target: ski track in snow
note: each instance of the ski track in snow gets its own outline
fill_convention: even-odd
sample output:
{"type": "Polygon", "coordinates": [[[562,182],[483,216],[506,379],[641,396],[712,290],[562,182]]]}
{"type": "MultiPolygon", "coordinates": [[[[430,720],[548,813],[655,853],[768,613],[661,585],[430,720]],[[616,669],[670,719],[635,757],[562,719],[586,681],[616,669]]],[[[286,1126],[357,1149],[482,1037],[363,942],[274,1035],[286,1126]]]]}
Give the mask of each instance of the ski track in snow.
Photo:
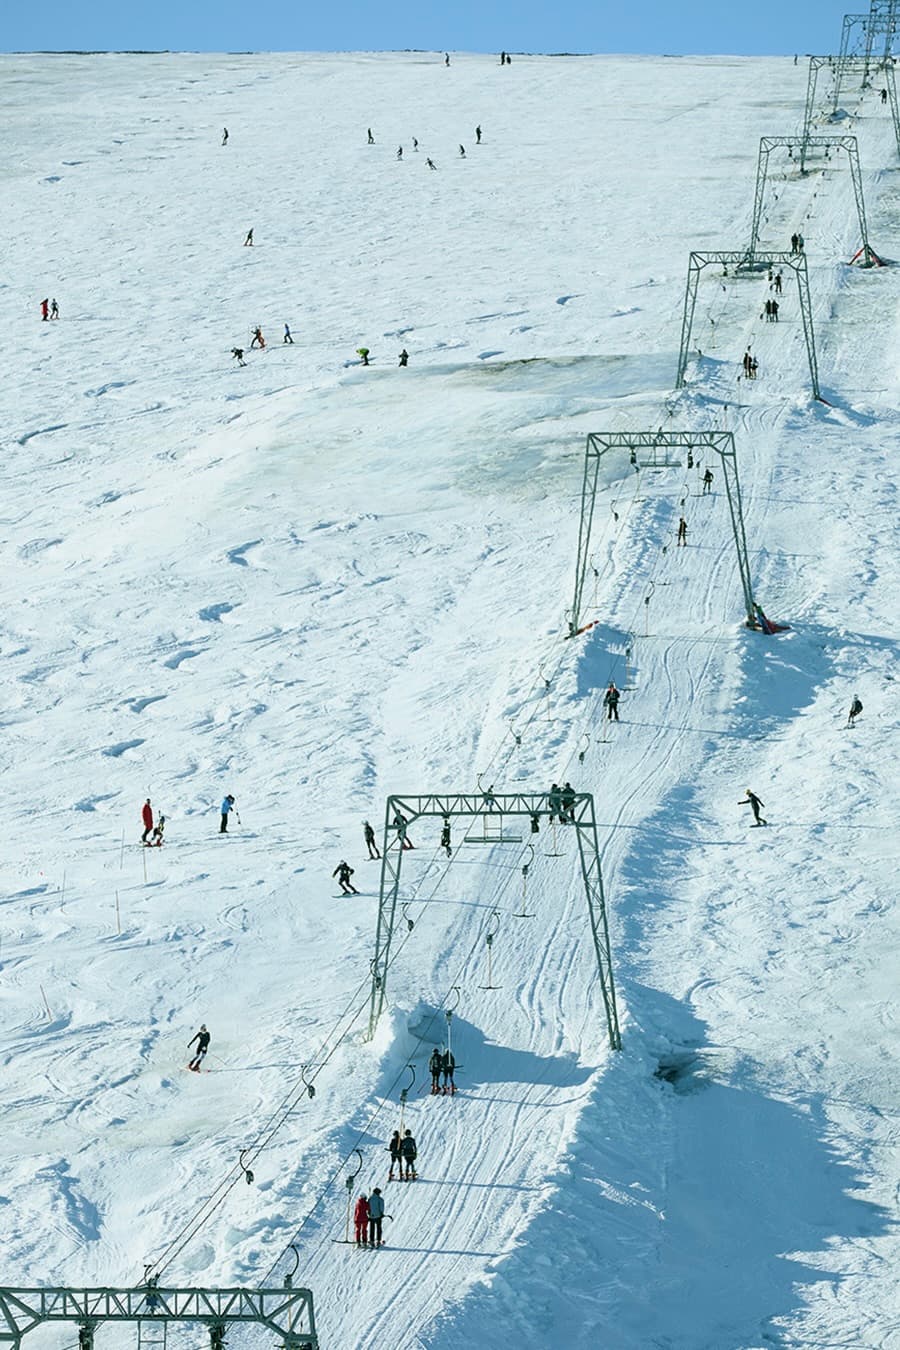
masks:
{"type": "MultiPolygon", "coordinates": [[[[619,1350],[900,1345],[896,1220],[896,730],[897,319],[895,270],[847,269],[858,243],[850,176],[841,156],[799,178],[772,171],[761,243],[781,250],[794,229],[806,235],[824,404],[811,404],[803,334],[787,277],[779,324],[759,323],[768,280],[702,275],[686,389],[671,394],[688,251],[744,246],[759,136],[799,130],[806,71],[782,60],[592,58],[440,61],[415,55],[7,57],[7,274],[0,307],[17,342],[5,387],[0,634],[5,819],[0,957],[5,1083],[3,1242],[7,1283],[133,1284],[177,1236],[311,1065],[318,1077],[240,1185],[165,1270],[179,1284],[280,1283],[300,1223],[298,1281],[313,1288],[323,1347],[614,1346],[619,1350]],[[373,1044],[363,1040],[380,869],[364,860],[361,819],[378,824],[388,792],[473,791],[479,774],[499,792],[569,780],[596,799],[625,1050],[608,1053],[575,842],[562,827],[508,846],[465,845],[459,820],[449,866],[430,823],[415,823],[389,1005],[373,1044]],[[704,499],[699,475],[603,466],[584,601],[592,631],[565,644],[586,432],[659,426],[735,431],[755,596],[792,631],[770,639],[746,631],[721,471],[704,499]],[[358,1142],[365,1159],[354,1193],[382,1183],[390,1219],[382,1252],[344,1248],[344,1158],[358,1142]],[[405,1116],[419,1143],[419,1182],[387,1186],[387,1142],[410,1060],[417,1074],[405,1116]],[[421,1095],[451,985],[460,1094],[453,1101],[421,1095]],[[139,806],[147,795],[168,818],[165,849],[140,849],[139,806]],[[207,1075],[185,1074],[186,1042],[203,1020],[214,1033],[207,1075]],[[270,345],[239,370],[228,356],[261,323],[270,345]],[[765,800],[769,827],[753,831],[739,800],[749,783],[765,800]],[[624,688],[619,726],[602,721],[602,693],[611,676],[624,688]],[[331,868],[348,857],[360,897],[335,897],[331,868]],[[234,791],[243,823],[217,836],[218,801],[234,791]],[[748,343],[761,363],[755,384],[736,379],[748,343]],[[41,293],[59,297],[60,323],[39,322],[41,293]],[[322,1063],[348,1008],[353,1033],[322,1063]],[[842,727],[854,690],[865,704],[857,727],[842,727]],[[454,158],[478,120],[485,142],[454,158]],[[491,924],[494,989],[483,989],[491,924]],[[674,547],[683,508],[689,545],[674,547]]],[[[889,121],[874,93],[846,90],[876,252],[900,258],[900,210],[889,121]]]]}

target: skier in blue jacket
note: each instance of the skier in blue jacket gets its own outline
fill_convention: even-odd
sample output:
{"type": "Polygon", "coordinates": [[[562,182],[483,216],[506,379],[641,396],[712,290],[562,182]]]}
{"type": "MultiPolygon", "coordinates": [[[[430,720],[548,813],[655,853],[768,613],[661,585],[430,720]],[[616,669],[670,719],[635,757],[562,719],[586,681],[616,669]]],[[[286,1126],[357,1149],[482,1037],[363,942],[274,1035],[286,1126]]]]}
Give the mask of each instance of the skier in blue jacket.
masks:
{"type": "Polygon", "coordinates": [[[369,1217],[370,1233],[369,1242],[370,1248],[383,1245],[382,1228],[382,1222],[385,1212],[384,1202],[380,1188],[376,1187],[369,1198],[369,1217]]]}
{"type": "Polygon", "coordinates": [[[221,814],[220,833],[227,833],[228,817],[234,807],[235,799],[230,793],[224,797],[221,806],[221,814]]]}

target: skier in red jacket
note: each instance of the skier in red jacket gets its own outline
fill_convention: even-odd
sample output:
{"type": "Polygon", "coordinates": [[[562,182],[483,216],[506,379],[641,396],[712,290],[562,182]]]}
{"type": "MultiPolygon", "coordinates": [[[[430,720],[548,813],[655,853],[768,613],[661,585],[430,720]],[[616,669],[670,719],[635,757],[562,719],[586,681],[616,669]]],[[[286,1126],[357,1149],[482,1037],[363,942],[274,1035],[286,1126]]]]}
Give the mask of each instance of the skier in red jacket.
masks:
{"type": "Polygon", "coordinates": [[[144,829],[141,842],[145,844],[148,842],[148,836],[153,827],[154,821],[153,816],[153,812],[150,799],[147,798],[142,808],[142,818],[144,829]]]}
{"type": "Polygon", "coordinates": [[[354,1214],[356,1245],[364,1247],[367,1245],[368,1229],[370,1216],[369,1211],[369,1203],[366,1195],[362,1192],[356,1203],[354,1214]]]}

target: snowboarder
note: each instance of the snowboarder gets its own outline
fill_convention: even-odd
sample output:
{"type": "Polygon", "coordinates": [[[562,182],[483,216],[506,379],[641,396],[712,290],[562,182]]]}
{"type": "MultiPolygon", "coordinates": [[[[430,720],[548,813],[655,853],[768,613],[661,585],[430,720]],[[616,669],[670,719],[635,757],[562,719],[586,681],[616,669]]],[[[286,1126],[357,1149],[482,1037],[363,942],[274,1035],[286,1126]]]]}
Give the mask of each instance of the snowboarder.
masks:
{"type": "Polygon", "coordinates": [[[686,547],[687,537],[687,523],[685,517],[682,515],[679,520],[677,532],[677,546],[682,547],[686,547]]]}
{"type": "Polygon", "coordinates": [[[607,720],[614,720],[619,721],[618,706],[620,698],[620,692],[613,681],[611,681],[605,693],[603,702],[607,709],[607,720]]]}
{"type": "Polygon", "coordinates": [[[394,1180],[394,1168],[396,1164],[398,1169],[399,1179],[402,1179],[402,1161],[401,1138],[399,1132],[395,1130],[392,1136],[388,1147],[391,1157],[391,1163],[388,1180],[394,1180]]]}
{"type": "Polygon", "coordinates": [[[42,321],[47,321],[49,318],[49,298],[45,298],[40,302],[41,308],[41,313],[42,321]]]}
{"type": "Polygon", "coordinates": [[[400,1150],[404,1168],[402,1175],[403,1180],[417,1179],[417,1173],[415,1167],[415,1162],[417,1158],[417,1147],[410,1129],[406,1129],[401,1143],[400,1150]]]}
{"type": "Polygon", "coordinates": [[[475,129],[476,140],[476,144],[479,145],[481,144],[482,130],[479,124],[475,129]]]}
{"type": "Polygon", "coordinates": [[[704,473],[702,481],[702,495],[708,495],[711,491],[713,480],[713,474],[711,469],[707,468],[704,473]]]}
{"type": "Polygon", "coordinates": [[[149,797],[145,802],[142,808],[142,820],[144,828],[141,843],[146,844],[154,823],[152,807],[149,797]]]}
{"type": "Polygon", "coordinates": [[[361,364],[364,366],[368,366],[369,362],[368,358],[370,349],[366,347],[361,347],[356,350],[361,359],[361,364]]]}
{"type": "Polygon", "coordinates": [[[384,1202],[380,1188],[375,1187],[369,1199],[369,1210],[370,1226],[369,1243],[372,1248],[383,1245],[382,1224],[385,1213],[384,1202]]]}
{"type": "Polygon", "coordinates": [[[738,802],[738,804],[750,804],[754,817],[754,824],[758,826],[767,824],[767,820],[761,816],[760,807],[766,805],[747,787],[745,799],[738,802]]]}
{"type": "Polygon", "coordinates": [[[245,238],[244,246],[253,246],[253,235],[254,231],[252,227],[248,232],[245,238]]]}
{"type": "Polygon", "coordinates": [[[350,879],[354,871],[345,860],[341,860],[332,874],[333,877],[337,876],[343,894],[359,894],[350,879]]]}
{"type": "Polygon", "coordinates": [[[188,1043],[189,1051],[196,1041],[197,1048],[187,1067],[191,1070],[197,1072],[201,1072],[201,1065],[207,1053],[211,1037],[205,1024],[201,1024],[200,1030],[188,1043]]]}
{"type": "Polygon", "coordinates": [[[398,831],[398,836],[403,850],[410,850],[415,847],[408,838],[406,832],[407,819],[399,812],[395,814],[392,823],[393,827],[398,831]]]}
{"type": "Polygon", "coordinates": [[[253,331],[253,337],[250,345],[251,351],[256,345],[261,350],[265,349],[265,340],[261,332],[261,328],[258,324],[253,331]]]}
{"type": "Polygon", "coordinates": [[[466,153],[464,145],[460,143],[459,146],[459,154],[461,158],[466,158],[466,153]]]}
{"type": "Polygon", "coordinates": [[[426,164],[428,168],[432,170],[436,170],[436,165],[430,158],[426,158],[426,164]]]}
{"type": "Polygon", "coordinates": [[[222,801],[220,811],[221,818],[220,823],[220,834],[227,833],[228,821],[229,814],[234,809],[235,799],[232,794],[227,794],[222,801]]]}
{"type": "Polygon", "coordinates": [[[364,837],[369,853],[369,859],[379,859],[381,855],[376,843],[376,839],[374,829],[366,819],[363,823],[364,833],[364,837]]]}
{"type": "Polygon", "coordinates": [[[576,795],[571,783],[567,781],[560,791],[560,804],[562,809],[561,820],[574,823],[574,811],[576,795]]]}
{"type": "Polygon", "coordinates": [[[246,366],[246,363],[244,359],[244,349],[237,347],[233,347],[231,350],[232,355],[238,362],[239,366],[246,366]]]}
{"type": "Polygon", "coordinates": [[[164,842],[164,834],[166,817],[161,813],[157,823],[153,829],[148,846],[155,847],[161,847],[164,842]]]}
{"type": "Polygon", "coordinates": [[[457,1090],[455,1086],[454,1075],[456,1063],[455,1058],[449,1048],[443,1054],[441,1058],[441,1067],[443,1078],[442,1091],[443,1095],[451,1095],[455,1094],[457,1090]]]}
{"type": "Polygon", "coordinates": [[[361,1193],[357,1200],[354,1212],[355,1238],[357,1247],[367,1247],[370,1211],[368,1199],[365,1193],[361,1193]]]}
{"type": "Polygon", "coordinates": [[[854,695],[850,708],[848,716],[847,727],[853,726],[856,718],[863,711],[863,706],[858,695],[854,695]]]}
{"type": "Polygon", "coordinates": [[[443,848],[448,858],[452,857],[451,838],[451,827],[449,818],[444,818],[440,840],[440,847],[443,848]]]}
{"type": "Polygon", "coordinates": [[[224,146],[228,143],[229,135],[227,127],[223,127],[223,135],[221,145],[224,146]]]}
{"type": "Polygon", "coordinates": [[[293,345],[293,339],[289,324],[285,322],[284,329],[283,344],[288,344],[293,345]]]}
{"type": "Polygon", "coordinates": [[[443,1057],[439,1047],[435,1047],[429,1061],[429,1069],[432,1078],[431,1091],[431,1095],[438,1095],[440,1088],[440,1078],[443,1062],[443,1057]]]}
{"type": "Polygon", "coordinates": [[[371,145],[375,144],[375,139],[372,132],[371,128],[367,128],[367,144],[371,145]]]}
{"type": "Polygon", "coordinates": [[[59,308],[56,300],[54,297],[51,301],[50,314],[50,320],[58,320],[60,316],[59,313],[59,308]]]}
{"type": "Polygon", "coordinates": [[[399,367],[407,367],[408,363],[409,355],[408,351],[404,348],[399,355],[399,367]]]}

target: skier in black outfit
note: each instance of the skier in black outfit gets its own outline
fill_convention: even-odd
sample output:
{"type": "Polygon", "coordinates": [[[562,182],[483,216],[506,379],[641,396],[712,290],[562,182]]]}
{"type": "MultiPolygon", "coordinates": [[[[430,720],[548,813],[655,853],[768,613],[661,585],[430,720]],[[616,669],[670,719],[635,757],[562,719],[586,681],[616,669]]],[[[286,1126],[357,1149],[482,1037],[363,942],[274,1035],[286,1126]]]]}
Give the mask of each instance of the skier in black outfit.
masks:
{"type": "Polygon", "coordinates": [[[407,819],[398,811],[393,819],[392,825],[398,832],[402,850],[414,849],[414,846],[408,838],[406,832],[407,819]]]}
{"type": "Polygon", "coordinates": [[[440,845],[444,850],[448,858],[452,856],[451,839],[451,828],[449,819],[444,819],[440,841],[440,845]]]}
{"type": "Polygon", "coordinates": [[[561,791],[557,784],[553,783],[548,794],[549,816],[549,820],[552,825],[558,814],[561,823],[563,820],[563,815],[561,795],[561,791]]]}
{"type": "Polygon", "coordinates": [[[449,1048],[443,1053],[441,1066],[443,1077],[442,1091],[444,1095],[452,1095],[457,1091],[454,1080],[455,1064],[455,1058],[449,1048]]]}
{"type": "Polygon", "coordinates": [[[228,130],[226,126],[223,130],[223,136],[221,144],[224,146],[228,143],[229,135],[228,130]]]}
{"type": "Polygon", "coordinates": [[[365,842],[368,848],[370,859],[379,859],[381,855],[376,843],[376,839],[374,829],[366,819],[363,823],[365,842]]]}
{"type": "Polygon", "coordinates": [[[415,1167],[415,1163],[417,1156],[417,1147],[410,1129],[406,1129],[400,1146],[400,1150],[404,1168],[402,1175],[403,1180],[417,1179],[417,1173],[415,1167]]]}
{"type": "Polygon", "coordinates": [[[614,720],[619,721],[618,707],[620,696],[620,692],[613,681],[611,681],[605,693],[603,702],[607,709],[607,720],[614,720]]]}
{"type": "Polygon", "coordinates": [[[235,347],[231,349],[232,355],[238,362],[239,366],[246,366],[247,363],[244,360],[244,348],[235,347]]]}
{"type": "Polygon", "coordinates": [[[432,1078],[431,1095],[437,1095],[440,1090],[440,1077],[442,1069],[443,1057],[439,1048],[435,1047],[429,1061],[429,1068],[432,1078]]]}
{"type": "Polygon", "coordinates": [[[211,1038],[205,1024],[201,1024],[200,1030],[188,1043],[189,1050],[196,1041],[197,1047],[196,1051],[189,1063],[188,1068],[193,1071],[200,1072],[200,1066],[207,1053],[211,1038]]]}
{"type": "Polygon", "coordinates": [[[404,348],[399,355],[399,367],[407,367],[408,363],[409,355],[408,351],[404,348]]]}
{"type": "Polygon", "coordinates": [[[482,130],[479,124],[475,129],[476,141],[476,145],[481,143],[482,130]]]}
{"type": "Polygon", "coordinates": [[[391,1157],[391,1163],[388,1181],[394,1179],[394,1167],[397,1166],[399,1175],[399,1179],[402,1179],[402,1163],[401,1140],[399,1131],[394,1131],[388,1146],[391,1157]]]}
{"type": "Polygon", "coordinates": [[[862,712],[863,706],[858,695],[854,695],[850,708],[848,716],[847,726],[850,727],[854,725],[856,717],[862,712]]]}
{"type": "Polygon", "coordinates": [[[703,476],[702,485],[703,483],[702,495],[708,495],[711,491],[713,480],[713,474],[711,469],[707,468],[703,476]]]}
{"type": "Polygon", "coordinates": [[[562,810],[561,820],[566,820],[574,824],[574,810],[576,795],[574,790],[568,780],[564,785],[560,792],[560,802],[562,810]]]}
{"type": "Polygon", "coordinates": [[[765,805],[749,788],[746,791],[746,797],[737,803],[740,804],[750,804],[753,812],[755,825],[767,825],[767,820],[761,816],[760,807],[765,805]]]}
{"type": "Polygon", "coordinates": [[[341,889],[344,894],[359,894],[350,879],[354,871],[345,860],[341,860],[332,874],[333,877],[337,876],[341,889]]]}

